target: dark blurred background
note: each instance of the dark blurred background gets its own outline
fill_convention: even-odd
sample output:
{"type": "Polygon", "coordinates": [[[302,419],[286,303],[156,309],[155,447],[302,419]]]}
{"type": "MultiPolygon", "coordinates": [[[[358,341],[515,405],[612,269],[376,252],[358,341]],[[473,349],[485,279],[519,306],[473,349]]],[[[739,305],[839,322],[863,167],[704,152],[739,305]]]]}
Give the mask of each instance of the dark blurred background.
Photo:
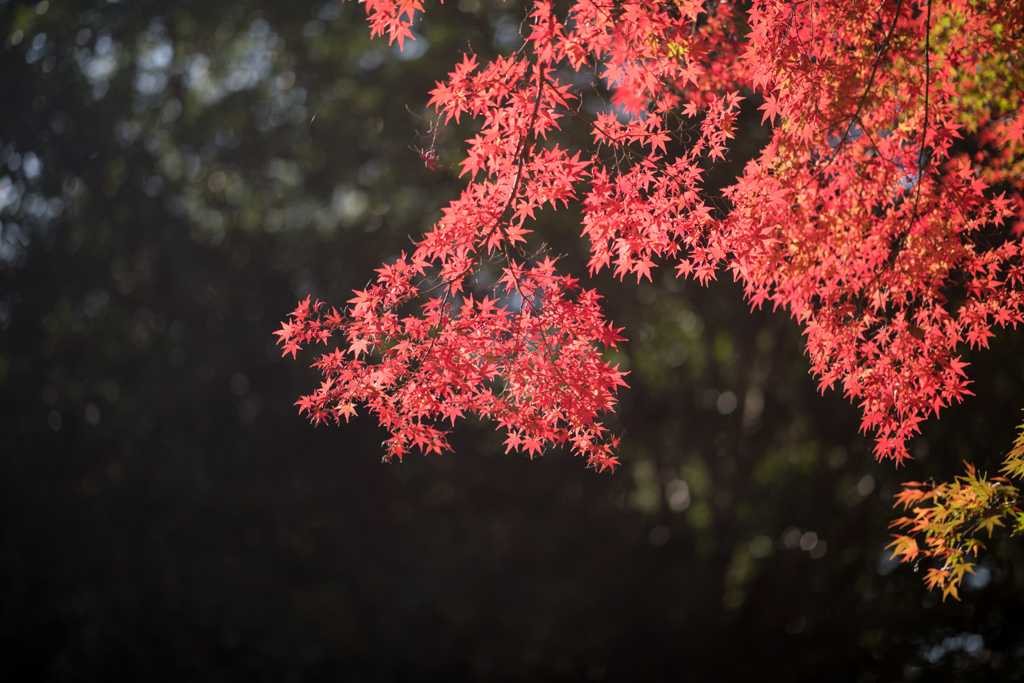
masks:
{"type": "MultiPolygon", "coordinates": [[[[892,496],[903,480],[955,476],[965,458],[992,472],[1011,443],[1024,401],[1021,335],[1003,335],[986,354],[972,355],[975,397],[929,424],[906,468],[873,461],[855,409],[832,391],[821,396],[807,370],[798,329],[784,313],[750,312],[728,277],[705,289],[673,279],[669,268],[642,286],[597,278],[611,317],[630,338],[616,359],[632,371],[613,425],[623,438],[621,469],[600,475],[561,451],[533,460],[505,453],[491,425],[465,422],[454,430],[455,453],[381,464],[383,432],[366,416],[340,428],[312,428],[292,404],[319,383],[309,355],[282,360],[271,333],[307,293],[337,305],[427,227],[458,189],[459,142],[471,127],[432,132],[426,94],[466,49],[489,56],[518,48],[522,7],[514,1],[456,0],[431,8],[404,54],[369,36],[361,5],[318,1],[0,0],[0,677],[5,681],[432,681],[793,681],[1008,681],[1024,677],[1024,572],[1019,541],[996,537],[956,603],[927,592],[913,569],[887,560],[892,496]],[[412,148],[433,145],[442,165],[431,172],[412,148]]],[[[544,240],[570,265],[582,258],[576,216],[567,211],[539,217],[544,240]]],[[[768,137],[751,102],[732,158],[751,156],[768,137]]]]}

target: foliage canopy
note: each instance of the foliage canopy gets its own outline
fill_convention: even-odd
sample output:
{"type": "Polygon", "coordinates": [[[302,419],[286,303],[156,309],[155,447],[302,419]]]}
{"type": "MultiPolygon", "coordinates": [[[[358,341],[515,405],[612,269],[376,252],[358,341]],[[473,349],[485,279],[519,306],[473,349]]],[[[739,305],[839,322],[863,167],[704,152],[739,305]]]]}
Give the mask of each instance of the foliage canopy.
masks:
{"type": "MultiPolygon", "coordinates": [[[[743,286],[750,304],[785,309],[803,325],[811,366],[822,390],[837,386],[861,408],[862,430],[874,436],[876,457],[903,462],[922,421],[971,394],[961,346],[986,347],[996,328],[1024,323],[1024,114],[1023,7],[1020,2],[888,0],[873,8],[833,1],[731,3],[574,1],[563,7],[543,0],[533,3],[521,28],[522,47],[485,63],[469,52],[430,93],[438,126],[474,120],[460,172],[468,184],[411,252],[378,269],[376,278],[340,311],[306,299],[277,333],[287,354],[339,332],[345,341],[314,363],[326,376],[321,388],[298,403],[314,422],[347,420],[363,405],[390,431],[386,458],[401,457],[413,448],[439,453],[448,446],[442,422],[475,413],[504,429],[506,447],[532,455],[564,443],[599,470],[616,466],[616,439],[602,422],[626,378],[602,356],[624,338],[602,314],[598,294],[559,269],[559,260],[531,237],[538,211],[575,206],[581,213],[591,275],[610,268],[618,278],[648,279],[659,262],[705,284],[724,268],[743,286]],[[758,102],[771,139],[720,193],[709,189],[709,175],[727,157],[743,100],[758,102]],[[587,125],[591,145],[577,149],[560,135],[569,121],[587,125]]],[[[963,541],[931,511],[917,507],[909,536],[896,537],[895,553],[910,561],[924,554],[940,561],[926,581],[953,595],[978,539],[963,541]],[[930,538],[924,550],[912,538],[920,532],[930,538]]],[[[977,493],[960,502],[971,533],[1000,524],[999,515],[1014,513],[1015,491],[970,469],[962,485],[977,493]]],[[[366,1],[372,33],[404,45],[411,37],[419,0],[366,1]]],[[[898,499],[906,505],[946,500],[951,491],[910,487],[898,499]]],[[[439,161],[433,148],[421,152],[429,167],[439,161]]]]}

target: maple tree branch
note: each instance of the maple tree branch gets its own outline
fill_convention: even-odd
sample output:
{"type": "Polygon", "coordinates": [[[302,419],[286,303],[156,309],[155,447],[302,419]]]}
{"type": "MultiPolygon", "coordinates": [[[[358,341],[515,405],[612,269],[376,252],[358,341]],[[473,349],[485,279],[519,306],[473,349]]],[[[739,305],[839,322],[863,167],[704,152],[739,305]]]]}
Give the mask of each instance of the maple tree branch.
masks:
{"type": "MultiPolygon", "coordinates": [[[[536,64],[538,82],[536,99],[524,135],[520,139],[514,155],[516,162],[516,175],[508,197],[502,209],[495,214],[495,223],[481,241],[485,244],[496,229],[502,233],[502,250],[516,287],[520,292],[523,302],[536,311],[531,300],[524,294],[510,250],[510,239],[503,225],[505,215],[514,201],[520,186],[527,157],[531,144],[535,139],[535,127],[543,97],[543,92],[546,82],[542,64],[536,64]]],[[[414,299],[427,295],[446,287],[444,303],[452,293],[452,286],[467,275],[481,259],[486,257],[482,251],[479,256],[468,264],[457,274],[439,281],[434,285],[425,289],[421,289],[413,296],[384,308],[383,311],[390,311],[414,299]]],[[[421,364],[429,358],[435,339],[432,339],[430,345],[419,360],[421,364]]]]}
{"type": "Polygon", "coordinates": [[[891,39],[899,20],[902,9],[903,0],[898,0],[892,24],[874,60],[871,71],[858,105],[849,122],[841,140],[836,145],[834,151],[827,162],[816,172],[804,187],[808,186],[822,174],[838,156],[840,151],[849,139],[854,121],[861,120],[861,113],[869,96],[882,61],[888,53],[891,43],[891,39]]]}
{"type": "Polygon", "coordinates": [[[926,163],[930,160],[930,156],[927,152],[927,137],[929,110],[930,72],[930,23],[932,2],[928,0],[927,9],[925,44],[925,62],[926,72],[924,118],[923,122],[921,147],[919,159],[918,179],[913,212],[907,228],[907,233],[911,229],[918,214],[919,203],[921,188],[923,182],[926,163]]]}
{"type": "MultiPolygon", "coordinates": [[[[431,341],[429,346],[423,353],[419,360],[420,366],[422,366],[429,358],[435,343],[440,334],[438,334],[431,337],[431,341]]],[[[449,283],[441,304],[439,308],[443,314],[444,309],[452,292],[452,283],[449,283]]]]}
{"type": "Polygon", "coordinates": [[[931,0],[927,1],[927,10],[925,40],[925,68],[926,72],[924,113],[921,137],[921,146],[918,157],[917,178],[913,210],[906,227],[892,242],[886,264],[889,268],[893,267],[898,260],[907,238],[919,214],[919,204],[926,166],[930,160],[930,155],[927,151],[927,136],[929,112],[930,70],[930,34],[931,0]]]}
{"type": "Polygon", "coordinates": [[[512,262],[508,250],[510,242],[508,234],[503,225],[503,217],[508,211],[515,199],[521,182],[527,154],[536,137],[535,125],[543,97],[543,92],[546,81],[544,75],[543,67],[539,61],[536,65],[537,75],[537,95],[533,110],[527,125],[527,132],[521,139],[516,152],[517,162],[516,176],[505,206],[498,216],[498,221],[496,225],[502,233],[506,258],[511,266],[512,262]]]}

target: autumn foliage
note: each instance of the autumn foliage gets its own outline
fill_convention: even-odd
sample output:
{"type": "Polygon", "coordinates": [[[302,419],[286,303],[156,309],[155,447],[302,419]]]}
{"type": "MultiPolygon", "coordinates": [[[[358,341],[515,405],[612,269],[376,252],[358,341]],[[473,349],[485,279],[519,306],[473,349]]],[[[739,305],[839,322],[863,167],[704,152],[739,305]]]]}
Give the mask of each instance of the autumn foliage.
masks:
{"type": "MultiPolygon", "coordinates": [[[[326,378],[319,389],[299,402],[314,422],[348,420],[358,409],[370,411],[390,432],[386,458],[446,448],[444,423],[471,413],[495,421],[506,436],[506,447],[533,455],[563,443],[601,470],[615,465],[615,439],[601,422],[625,377],[601,358],[622,337],[601,312],[598,295],[528,245],[534,217],[543,207],[579,206],[591,274],[607,268],[620,278],[647,279],[658,264],[704,283],[726,270],[743,285],[750,304],[786,310],[802,324],[813,370],[823,390],[835,386],[859,405],[877,457],[903,461],[922,421],[971,394],[962,349],[986,346],[995,329],[1024,322],[1024,113],[1024,2],[891,0],[870,4],[832,0],[730,2],[574,0],[558,4],[534,1],[522,26],[523,48],[486,63],[467,53],[429,94],[441,124],[472,119],[476,126],[460,164],[467,187],[408,254],[378,269],[376,278],[340,311],[306,300],[278,333],[287,354],[337,334],[344,342],[315,362],[326,378]],[[757,102],[771,140],[720,195],[706,190],[707,170],[726,157],[743,100],[757,102]],[[558,135],[567,121],[589,126],[591,146],[573,150],[558,135]],[[596,115],[581,107],[582,85],[596,80],[610,96],[596,115]]],[[[371,32],[403,44],[422,5],[419,0],[366,0],[371,32]]],[[[894,550],[908,560],[922,553],[950,564],[949,546],[928,545],[926,551],[900,539],[894,550]]],[[[899,501],[907,505],[940,495],[912,485],[899,501]]],[[[923,533],[933,522],[918,515],[907,523],[923,533]]]]}

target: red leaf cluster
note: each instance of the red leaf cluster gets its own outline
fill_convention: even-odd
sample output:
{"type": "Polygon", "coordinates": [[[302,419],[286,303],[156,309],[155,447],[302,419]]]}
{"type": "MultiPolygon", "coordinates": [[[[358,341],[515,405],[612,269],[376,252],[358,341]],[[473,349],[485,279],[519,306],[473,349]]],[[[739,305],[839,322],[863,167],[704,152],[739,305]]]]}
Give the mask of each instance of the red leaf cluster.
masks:
{"type": "MultiPolygon", "coordinates": [[[[678,274],[707,282],[725,267],[743,284],[750,302],[787,310],[804,325],[813,370],[824,388],[837,385],[863,409],[863,429],[876,437],[876,456],[901,461],[922,420],[970,394],[960,345],[986,346],[994,328],[1024,321],[1022,114],[1024,3],[941,0],[888,0],[868,6],[835,0],[730,2],[574,0],[558,7],[541,0],[530,9],[523,49],[485,64],[469,54],[429,94],[443,123],[471,116],[478,123],[461,166],[469,184],[409,255],[379,269],[377,279],[340,314],[304,302],[279,333],[286,354],[338,331],[347,343],[317,360],[325,383],[299,404],[316,421],[346,419],[363,405],[391,431],[388,455],[444,449],[442,423],[473,412],[506,429],[508,447],[533,454],[565,442],[599,468],[615,465],[614,444],[600,421],[624,379],[600,355],[622,337],[602,316],[597,295],[526,249],[531,223],[540,207],[581,206],[592,273],[610,267],[618,277],[650,278],[656,263],[672,263],[678,274]],[[718,200],[704,190],[708,169],[727,155],[743,98],[758,100],[772,139],[718,200]],[[586,150],[567,149],[557,139],[563,119],[570,116],[590,124],[593,144],[586,150]],[[612,94],[606,108],[592,116],[580,104],[585,73],[596,74],[612,94]]],[[[418,0],[366,0],[372,31],[402,44],[421,5],[418,0]]]]}

